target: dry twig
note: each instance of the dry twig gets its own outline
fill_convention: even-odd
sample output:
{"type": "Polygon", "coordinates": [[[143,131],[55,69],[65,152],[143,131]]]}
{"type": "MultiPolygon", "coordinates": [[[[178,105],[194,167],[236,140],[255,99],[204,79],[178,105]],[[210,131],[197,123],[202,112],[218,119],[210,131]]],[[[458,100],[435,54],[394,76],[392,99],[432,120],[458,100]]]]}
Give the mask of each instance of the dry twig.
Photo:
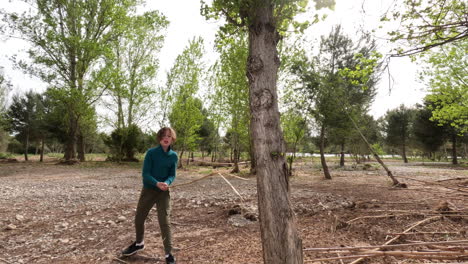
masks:
{"type": "MultiPolygon", "coordinates": [[[[427,218],[416,223],[411,226],[402,233],[406,233],[410,231],[414,228],[424,223],[426,223],[441,219],[443,217],[439,216],[432,216],[434,217],[427,218]]],[[[398,235],[393,238],[385,243],[384,246],[388,245],[401,237],[401,235],[398,235]]],[[[350,263],[350,264],[354,264],[358,263],[363,260],[364,260],[364,257],[362,257],[358,259],[350,263]]]]}
{"type": "Polygon", "coordinates": [[[306,248],[302,250],[304,251],[308,251],[319,252],[323,251],[327,252],[332,251],[352,251],[366,249],[373,249],[380,248],[378,249],[391,248],[406,247],[411,246],[432,245],[454,244],[468,244],[468,240],[458,240],[454,241],[450,241],[430,242],[424,242],[405,244],[383,245],[371,246],[349,247],[343,247],[321,248],[306,248]]]}

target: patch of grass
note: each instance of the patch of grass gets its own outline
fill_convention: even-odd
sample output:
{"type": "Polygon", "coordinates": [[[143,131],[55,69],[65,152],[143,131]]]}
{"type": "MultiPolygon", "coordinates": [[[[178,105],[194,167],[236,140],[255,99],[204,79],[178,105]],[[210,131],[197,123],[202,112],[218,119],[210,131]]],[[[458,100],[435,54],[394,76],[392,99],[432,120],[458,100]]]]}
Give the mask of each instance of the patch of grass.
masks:
{"type": "Polygon", "coordinates": [[[0,159],[4,159],[13,158],[14,156],[10,153],[6,153],[0,152],[0,159]]]}

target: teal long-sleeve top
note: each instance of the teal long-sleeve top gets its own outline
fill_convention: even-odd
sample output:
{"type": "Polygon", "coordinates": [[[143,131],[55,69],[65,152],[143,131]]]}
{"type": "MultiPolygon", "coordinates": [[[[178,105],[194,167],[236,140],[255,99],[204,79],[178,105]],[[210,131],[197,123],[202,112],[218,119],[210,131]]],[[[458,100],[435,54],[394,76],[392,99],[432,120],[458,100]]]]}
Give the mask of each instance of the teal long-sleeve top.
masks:
{"type": "Polygon", "coordinates": [[[156,185],[159,182],[164,182],[170,185],[174,180],[176,176],[176,171],[178,160],[177,153],[173,151],[170,147],[166,153],[161,146],[157,146],[148,150],[145,156],[142,172],[143,182],[144,188],[160,190],[156,185]]]}

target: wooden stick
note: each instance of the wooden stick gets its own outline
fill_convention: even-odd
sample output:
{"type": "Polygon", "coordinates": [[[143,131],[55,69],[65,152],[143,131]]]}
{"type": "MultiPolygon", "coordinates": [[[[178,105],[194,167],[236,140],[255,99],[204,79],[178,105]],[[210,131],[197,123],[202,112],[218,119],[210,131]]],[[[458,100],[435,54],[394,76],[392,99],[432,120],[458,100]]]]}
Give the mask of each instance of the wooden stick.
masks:
{"type": "Polygon", "coordinates": [[[406,177],[398,176],[398,178],[401,178],[415,181],[425,183],[430,185],[434,185],[443,187],[448,189],[457,191],[467,193],[468,191],[468,190],[464,190],[456,188],[454,188],[447,186],[444,185],[436,182],[431,182],[420,180],[415,179],[406,177]]]}
{"type": "Polygon", "coordinates": [[[120,258],[114,257],[113,260],[115,260],[119,262],[127,264],[128,262],[121,260],[120,258]]]}
{"type": "Polygon", "coordinates": [[[386,218],[391,217],[406,216],[419,215],[423,215],[425,216],[426,214],[415,212],[414,213],[402,214],[389,214],[385,215],[369,216],[364,216],[355,218],[345,222],[349,224],[358,220],[364,219],[375,218],[386,218]]]}
{"type": "Polygon", "coordinates": [[[12,264],[12,262],[10,262],[2,258],[0,258],[0,262],[1,261],[8,264],[12,264]]]}
{"type": "Polygon", "coordinates": [[[245,181],[249,181],[250,180],[245,178],[232,174],[228,173],[225,175],[229,175],[229,176],[237,178],[245,181]]]}
{"type": "MultiPolygon", "coordinates": [[[[406,233],[410,231],[414,228],[424,223],[425,223],[441,219],[443,217],[439,216],[432,216],[434,217],[427,218],[420,221],[414,224],[404,231],[403,233],[406,233]]],[[[401,235],[398,235],[393,238],[385,243],[384,242],[384,246],[386,246],[395,241],[401,237],[401,235]]],[[[356,264],[365,259],[366,258],[362,257],[350,263],[351,264],[356,264]]]]}
{"type": "Polygon", "coordinates": [[[412,235],[429,234],[458,234],[461,232],[409,232],[407,233],[387,233],[387,235],[412,235]]]}
{"type": "Polygon", "coordinates": [[[222,174],[218,173],[218,175],[222,177],[225,181],[234,191],[241,199],[243,203],[244,201],[244,200],[242,196],[240,194],[235,188],[222,174]]]}
{"type": "Polygon", "coordinates": [[[188,185],[198,181],[200,181],[206,178],[214,176],[219,172],[214,172],[212,173],[211,173],[202,177],[186,183],[177,184],[170,186],[171,189],[180,187],[181,186],[188,185]]]}
{"type": "Polygon", "coordinates": [[[409,243],[405,244],[383,245],[371,246],[349,247],[344,247],[322,248],[306,248],[302,250],[305,251],[311,251],[316,252],[325,251],[344,250],[350,251],[362,249],[369,249],[382,248],[380,249],[389,248],[406,247],[411,246],[432,245],[454,244],[467,244],[468,240],[455,240],[453,241],[449,241],[431,242],[409,243]]]}
{"type": "MultiPolygon", "coordinates": [[[[428,252],[406,251],[373,251],[372,255],[375,256],[388,256],[401,257],[417,259],[452,259],[463,260],[468,259],[468,255],[463,255],[463,252],[428,252]]],[[[372,254],[369,252],[365,252],[365,254],[372,254]]]]}
{"type": "Polygon", "coordinates": [[[327,261],[332,260],[347,259],[362,258],[367,257],[371,257],[374,255],[354,255],[350,256],[334,257],[326,258],[322,258],[307,260],[303,262],[312,262],[327,261]]]}

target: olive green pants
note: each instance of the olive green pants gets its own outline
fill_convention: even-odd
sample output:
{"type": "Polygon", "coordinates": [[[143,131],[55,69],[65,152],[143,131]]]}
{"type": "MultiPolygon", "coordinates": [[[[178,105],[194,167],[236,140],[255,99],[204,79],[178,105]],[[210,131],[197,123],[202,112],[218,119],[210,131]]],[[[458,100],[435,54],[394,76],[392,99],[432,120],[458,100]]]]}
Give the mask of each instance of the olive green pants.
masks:
{"type": "Polygon", "coordinates": [[[138,204],[135,218],[136,242],[139,243],[143,241],[144,237],[145,227],[145,221],[152,207],[156,204],[158,219],[165,252],[167,254],[171,253],[172,249],[172,241],[170,225],[170,212],[171,208],[170,201],[170,191],[164,191],[142,188],[142,189],[138,204]]]}

